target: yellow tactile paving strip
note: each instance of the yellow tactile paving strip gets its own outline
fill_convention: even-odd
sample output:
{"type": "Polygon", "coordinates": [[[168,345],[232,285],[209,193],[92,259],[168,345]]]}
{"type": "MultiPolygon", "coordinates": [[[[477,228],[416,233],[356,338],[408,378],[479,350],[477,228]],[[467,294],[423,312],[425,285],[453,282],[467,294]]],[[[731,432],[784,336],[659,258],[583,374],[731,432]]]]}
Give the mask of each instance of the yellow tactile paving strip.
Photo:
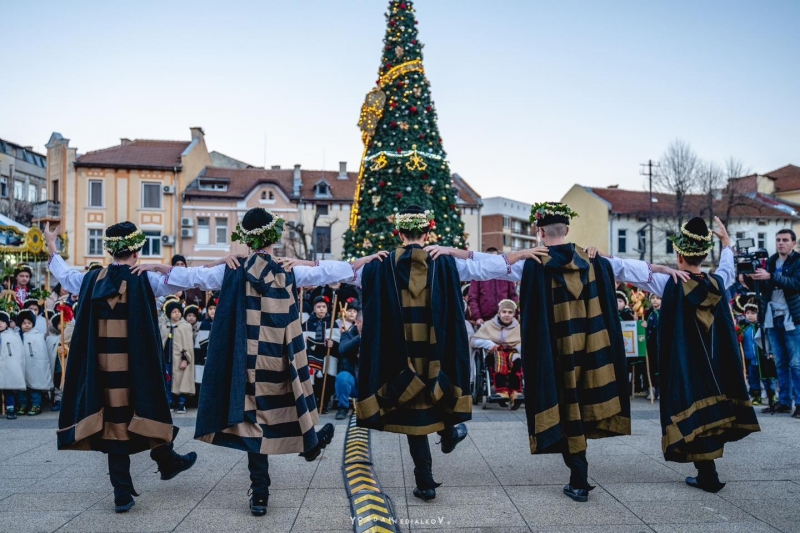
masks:
{"type": "Polygon", "coordinates": [[[390,499],[383,493],[373,469],[370,445],[370,434],[368,429],[356,427],[356,419],[353,414],[350,420],[345,438],[342,469],[344,482],[351,508],[351,516],[354,517],[353,525],[355,533],[396,533],[400,531],[390,499]]]}

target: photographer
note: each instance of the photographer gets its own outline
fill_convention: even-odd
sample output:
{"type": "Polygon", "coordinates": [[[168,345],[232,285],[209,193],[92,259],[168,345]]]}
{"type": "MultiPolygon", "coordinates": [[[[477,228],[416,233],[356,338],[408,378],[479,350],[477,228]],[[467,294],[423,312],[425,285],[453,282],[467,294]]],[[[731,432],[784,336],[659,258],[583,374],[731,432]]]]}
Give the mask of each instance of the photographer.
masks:
{"type": "Polygon", "coordinates": [[[778,403],[772,408],[765,408],[761,412],[791,413],[792,400],[794,396],[796,408],[793,417],[800,418],[800,254],[794,251],[796,236],[792,230],[784,229],[776,234],[776,243],[777,253],[767,259],[766,269],[758,268],[745,279],[739,278],[743,284],[750,283],[750,279],[761,283],[759,287],[762,300],[762,305],[765,310],[764,326],[767,332],[770,351],[774,356],[777,369],[779,392],[778,403]]]}

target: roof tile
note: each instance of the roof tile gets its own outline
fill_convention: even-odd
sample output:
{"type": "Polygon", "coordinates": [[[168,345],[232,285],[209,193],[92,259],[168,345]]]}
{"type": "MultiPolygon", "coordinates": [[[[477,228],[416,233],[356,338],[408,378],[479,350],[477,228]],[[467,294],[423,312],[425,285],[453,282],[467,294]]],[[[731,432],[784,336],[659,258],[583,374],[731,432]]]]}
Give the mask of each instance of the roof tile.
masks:
{"type": "Polygon", "coordinates": [[[101,150],[89,152],[78,157],[75,162],[76,166],[123,168],[127,167],[140,168],[146,167],[159,168],[166,168],[181,167],[181,155],[191,142],[185,141],[137,140],[101,150]]]}

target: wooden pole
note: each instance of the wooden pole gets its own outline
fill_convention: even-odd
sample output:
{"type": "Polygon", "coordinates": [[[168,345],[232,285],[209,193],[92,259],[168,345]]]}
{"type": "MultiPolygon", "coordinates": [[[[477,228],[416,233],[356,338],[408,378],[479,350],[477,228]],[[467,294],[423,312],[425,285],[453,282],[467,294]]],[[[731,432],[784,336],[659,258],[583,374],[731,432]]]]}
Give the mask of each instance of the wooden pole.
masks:
{"type": "Polygon", "coordinates": [[[64,315],[63,302],[60,309],[60,337],[59,355],[62,371],[60,386],[62,393],[65,384],[66,370],[67,347],[65,345],[65,330],[64,315]]]}
{"type": "MultiPolygon", "coordinates": [[[[323,385],[320,400],[320,404],[317,411],[321,414],[325,398],[325,393],[327,378],[327,373],[328,361],[331,351],[331,346],[328,346],[326,356],[323,365],[323,385]]],[[[334,294],[333,306],[331,316],[330,329],[328,339],[332,338],[333,329],[335,322],[337,302],[337,295],[334,294]]]]}

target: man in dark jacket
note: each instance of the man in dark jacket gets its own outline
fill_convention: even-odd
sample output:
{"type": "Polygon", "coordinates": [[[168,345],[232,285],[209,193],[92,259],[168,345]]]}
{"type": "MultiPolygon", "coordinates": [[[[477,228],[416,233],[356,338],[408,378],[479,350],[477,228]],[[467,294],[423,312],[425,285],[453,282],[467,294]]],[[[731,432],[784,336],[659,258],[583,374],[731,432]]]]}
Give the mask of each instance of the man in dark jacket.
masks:
{"type": "MultiPolygon", "coordinates": [[[[496,315],[499,302],[505,299],[509,299],[518,304],[519,298],[515,282],[504,280],[491,280],[487,281],[474,281],[469,284],[468,305],[470,313],[470,317],[476,324],[479,328],[486,321],[492,320],[496,315]]],[[[498,250],[494,247],[487,249],[487,253],[492,254],[498,254],[498,250]]]]}
{"type": "MultiPolygon", "coordinates": [[[[795,233],[789,229],[782,229],[776,235],[776,244],[777,252],[767,260],[767,269],[758,269],[748,277],[753,280],[761,282],[762,307],[765,311],[764,325],[768,338],[770,351],[774,354],[777,371],[779,390],[778,403],[771,407],[764,408],[762,412],[790,413],[793,398],[796,406],[793,417],[800,418],[800,254],[793,250],[797,243],[795,233]]],[[[749,279],[739,280],[743,283],[750,283],[749,279]]]]}
{"type": "Polygon", "coordinates": [[[361,331],[363,327],[363,317],[362,312],[359,308],[355,323],[348,331],[342,333],[339,348],[339,355],[338,372],[335,383],[335,392],[338,403],[338,409],[335,419],[340,420],[345,419],[349,411],[350,398],[358,398],[356,380],[361,340],[361,331]]]}

